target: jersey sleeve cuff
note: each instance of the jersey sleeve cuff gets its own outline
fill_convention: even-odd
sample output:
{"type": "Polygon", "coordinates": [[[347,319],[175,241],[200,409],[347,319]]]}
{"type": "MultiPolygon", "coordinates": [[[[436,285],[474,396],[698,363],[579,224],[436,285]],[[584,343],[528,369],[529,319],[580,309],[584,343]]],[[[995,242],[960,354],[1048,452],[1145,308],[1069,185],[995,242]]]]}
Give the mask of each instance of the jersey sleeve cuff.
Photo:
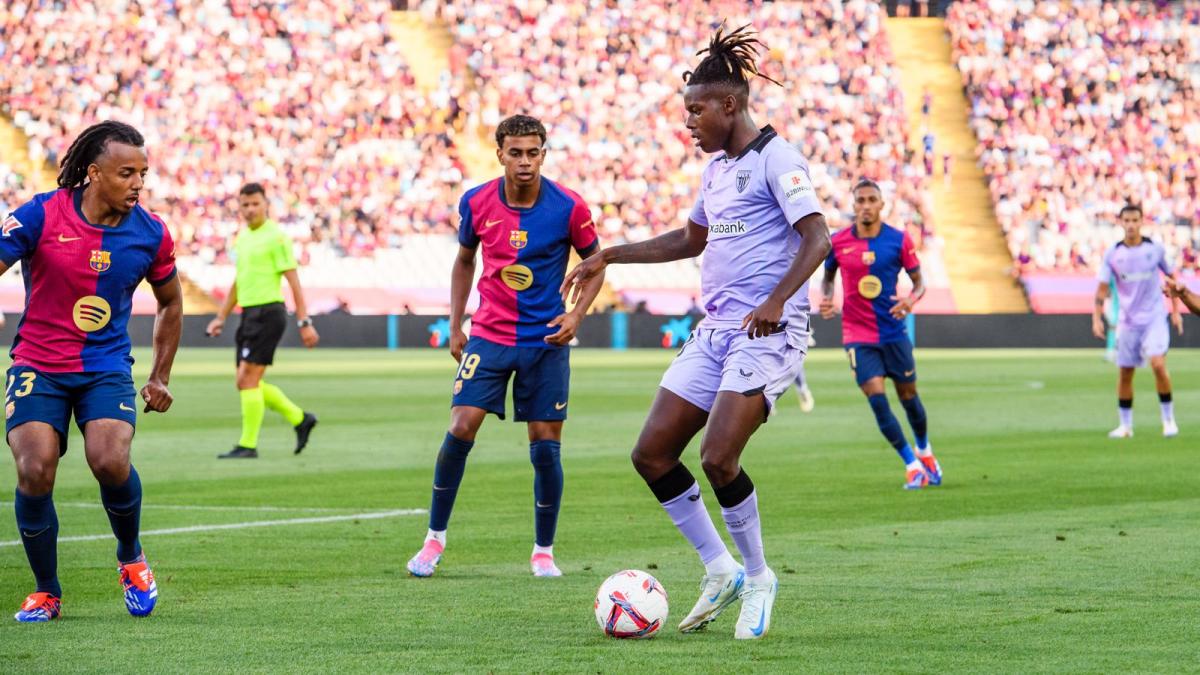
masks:
{"type": "Polygon", "coordinates": [[[173,267],[169,274],[162,278],[163,279],[156,280],[146,279],[152,286],[159,287],[169,282],[178,275],[178,269],[173,267]]]}
{"type": "Polygon", "coordinates": [[[588,246],[582,249],[575,249],[581,257],[585,258],[595,253],[599,248],[599,240],[594,241],[588,246]]]}

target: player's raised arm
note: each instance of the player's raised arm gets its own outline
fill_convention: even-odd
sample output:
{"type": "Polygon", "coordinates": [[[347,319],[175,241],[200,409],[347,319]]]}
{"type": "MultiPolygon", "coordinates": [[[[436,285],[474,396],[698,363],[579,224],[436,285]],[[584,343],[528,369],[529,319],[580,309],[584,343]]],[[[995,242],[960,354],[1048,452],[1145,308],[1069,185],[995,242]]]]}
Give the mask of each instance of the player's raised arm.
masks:
{"type": "Polygon", "coordinates": [[[560,292],[566,297],[579,297],[585,287],[598,276],[602,276],[605,267],[611,264],[658,263],[696,257],[704,250],[707,242],[707,228],[690,220],[685,227],[671,231],[645,241],[615,246],[583,260],[565,276],[560,292]]]}
{"type": "Polygon", "coordinates": [[[141,389],[141,396],[146,405],[144,411],[166,412],[171,406],[173,398],[168,389],[171,371],[180,340],[182,329],[182,288],[177,275],[173,275],[164,283],[152,286],[158,304],[153,333],[153,358],[151,372],[146,385],[141,389]]]}

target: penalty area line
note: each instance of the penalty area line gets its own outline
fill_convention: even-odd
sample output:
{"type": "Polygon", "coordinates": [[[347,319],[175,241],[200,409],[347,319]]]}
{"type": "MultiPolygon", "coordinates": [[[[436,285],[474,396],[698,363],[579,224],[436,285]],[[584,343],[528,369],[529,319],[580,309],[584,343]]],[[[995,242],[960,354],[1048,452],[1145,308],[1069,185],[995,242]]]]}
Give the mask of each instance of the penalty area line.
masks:
{"type": "MultiPolygon", "coordinates": [[[[414,515],[421,515],[429,513],[426,509],[400,509],[386,511],[341,515],[272,520],[266,520],[207,525],[201,525],[141,531],[140,537],[179,534],[298,525],[320,524],[358,520],[372,520],[414,515]]],[[[112,533],[58,537],[58,542],[72,542],[91,541],[112,539],[112,533]]],[[[12,541],[0,541],[0,547],[22,546],[21,539],[12,541]]]]}

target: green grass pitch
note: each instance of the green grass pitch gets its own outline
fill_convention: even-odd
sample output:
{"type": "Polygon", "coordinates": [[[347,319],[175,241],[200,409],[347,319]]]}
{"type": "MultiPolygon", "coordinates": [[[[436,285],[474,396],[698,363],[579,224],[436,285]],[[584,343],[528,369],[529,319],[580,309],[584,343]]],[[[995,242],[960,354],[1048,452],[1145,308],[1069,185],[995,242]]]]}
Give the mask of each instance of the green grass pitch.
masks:
{"type": "MultiPolygon", "coordinates": [[[[527,569],[532,537],[532,477],[524,426],[489,418],[474,449],[451,524],[447,553],[434,579],[410,579],[403,568],[426,532],[424,515],[347,516],[427,508],[433,461],[445,429],[454,364],[444,352],[282,351],[269,379],[322,418],[308,451],[293,457],[291,430],[276,416],[265,423],[257,461],[217,462],[238,437],[239,413],[230,352],[189,349],[180,354],[171,385],[176,405],[167,416],[142,416],[133,454],[145,486],[143,530],[197,529],[142,538],[161,588],[158,608],[150,619],[129,618],[120,598],[111,538],[59,543],[60,574],[65,590],[63,618],[51,625],[19,625],[7,618],[33,586],[6,495],[0,516],[0,671],[297,672],[365,671],[534,672],[709,672],[1180,671],[1196,669],[1200,584],[1200,353],[1171,354],[1180,437],[1163,440],[1149,371],[1136,378],[1136,438],[1115,442],[1104,437],[1115,421],[1115,369],[1096,351],[918,351],[921,387],[946,485],[916,493],[902,491],[902,465],[880,436],[839,350],[818,350],[808,361],[817,410],[801,415],[790,392],[781,401],[782,411],[751,440],[743,462],[759,489],[768,558],[781,580],[771,632],[761,643],[735,643],[732,612],[701,634],[684,636],[669,628],[649,642],[604,639],[592,617],[593,592],[608,574],[630,566],[655,573],[671,595],[671,628],[694,602],[701,569],[691,550],[633,471],[627,457],[671,352],[577,351],[563,453],[567,484],[556,552],[565,577],[534,580],[527,569]],[[245,523],[299,520],[307,522],[244,528],[245,523]]],[[[75,434],[55,491],[63,538],[107,534],[109,528],[75,434]]],[[[9,458],[0,472],[0,494],[11,495],[16,482],[9,458]]],[[[149,355],[140,351],[137,375],[143,379],[149,355]]],[[[699,476],[694,445],[684,458],[699,476]]],[[[707,485],[706,502],[723,526],[707,485]]]]}

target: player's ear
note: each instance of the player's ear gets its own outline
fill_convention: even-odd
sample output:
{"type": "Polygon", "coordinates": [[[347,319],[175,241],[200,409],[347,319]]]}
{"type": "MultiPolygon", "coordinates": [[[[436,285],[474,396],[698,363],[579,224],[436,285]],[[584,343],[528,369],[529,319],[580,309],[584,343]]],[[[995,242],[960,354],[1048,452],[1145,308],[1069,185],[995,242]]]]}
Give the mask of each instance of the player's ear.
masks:
{"type": "Polygon", "coordinates": [[[88,165],[87,172],[89,182],[97,182],[100,174],[100,167],[94,162],[88,165]]]}

